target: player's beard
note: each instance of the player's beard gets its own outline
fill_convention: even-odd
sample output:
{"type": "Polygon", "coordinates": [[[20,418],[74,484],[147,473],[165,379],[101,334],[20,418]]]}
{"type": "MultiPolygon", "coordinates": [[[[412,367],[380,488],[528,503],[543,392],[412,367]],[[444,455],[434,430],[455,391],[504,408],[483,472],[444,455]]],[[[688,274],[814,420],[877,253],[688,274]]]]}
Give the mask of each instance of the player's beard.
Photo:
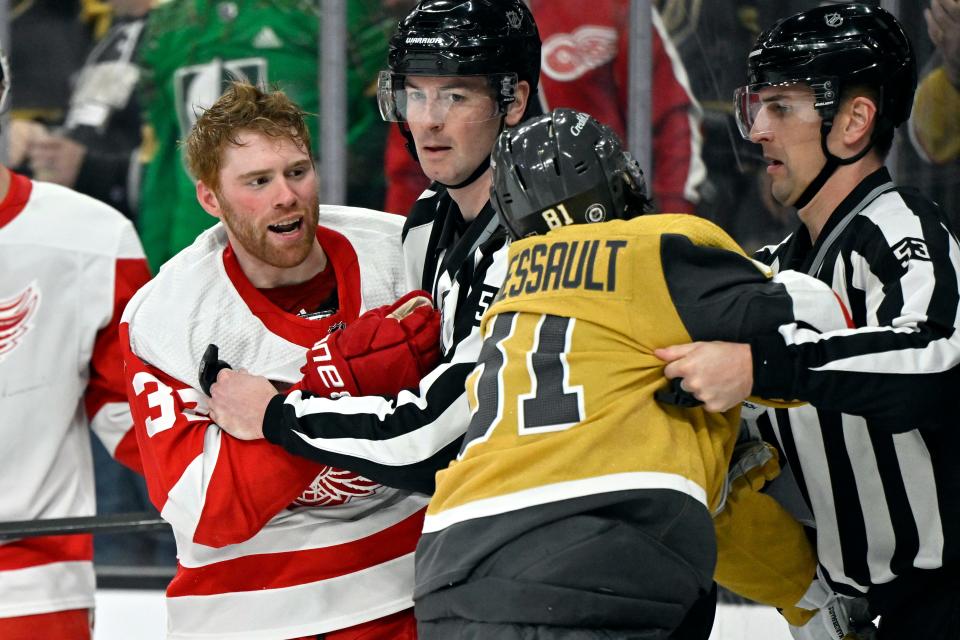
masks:
{"type": "Polygon", "coordinates": [[[289,217],[302,216],[304,234],[298,243],[282,247],[271,244],[271,232],[265,228],[259,227],[246,216],[237,215],[225,198],[219,198],[223,221],[235,239],[249,255],[271,266],[278,268],[291,268],[299,265],[308,257],[316,239],[316,230],[318,223],[319,202],[317,196],[312,196],[306,208],[289,210],[289,217]]]}

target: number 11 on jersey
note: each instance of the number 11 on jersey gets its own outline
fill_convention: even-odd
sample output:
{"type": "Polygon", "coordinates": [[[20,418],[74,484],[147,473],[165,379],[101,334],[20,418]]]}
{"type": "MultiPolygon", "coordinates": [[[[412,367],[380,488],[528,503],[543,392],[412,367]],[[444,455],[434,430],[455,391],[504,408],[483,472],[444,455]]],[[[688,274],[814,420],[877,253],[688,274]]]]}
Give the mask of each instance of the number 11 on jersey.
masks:
{"type": "Polygon", "coordinates": [[[485,340],[478,362],[479,377],[476,381],[476,407],[467,433],[463,450],[488,439],[493,431],[504,422],[505,416],[516,416],[516,431],[520,436],[540,434],[568,429],[582,421],[584,416],[583,387],[569,385],[569,368],[567,359],[575,325],[575,319],[560,316],[505,313],[496,316],[485,340]],[[518,376],[524,381],[517,386],[516,368],[522,366],[525,375],[518,376]]]}

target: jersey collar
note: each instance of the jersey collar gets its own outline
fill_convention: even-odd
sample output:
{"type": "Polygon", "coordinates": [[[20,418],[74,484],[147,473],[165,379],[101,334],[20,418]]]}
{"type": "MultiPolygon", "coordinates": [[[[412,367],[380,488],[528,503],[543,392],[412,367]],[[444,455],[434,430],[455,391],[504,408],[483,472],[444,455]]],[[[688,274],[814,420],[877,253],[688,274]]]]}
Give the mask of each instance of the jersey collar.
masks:
{"type": "Polygon", "coordinates": [[[355,250],[346,237],[335,231],[319,225],[316,235],[336,276],[339,311],[334,315],[320,319],[303,318],[280,309],[266,298],[249,280],[242,270],[234,252],[229,245],[223,252],[223,263],[227,276],[250,310],[271,332],[302,346],[309,348],[316,342],[318,331],[318,322],[331,325],[339,321],[349,322],[357,318],[362,310],[362,300],[359,262],[355,250]]]}
{"type": "Polygon", "coordinates": [[[11,222],[24,208],[32,192],[32,184],[31,180],[17,173],[10,171],[10,187],[4,199],[0,204],[0,229],[11,222]]]}

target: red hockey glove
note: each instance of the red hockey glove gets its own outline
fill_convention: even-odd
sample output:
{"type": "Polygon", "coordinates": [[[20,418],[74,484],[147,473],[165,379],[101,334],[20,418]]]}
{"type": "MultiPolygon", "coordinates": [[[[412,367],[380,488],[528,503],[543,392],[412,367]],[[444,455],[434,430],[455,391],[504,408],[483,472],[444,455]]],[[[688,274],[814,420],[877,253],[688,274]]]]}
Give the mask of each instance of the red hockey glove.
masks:
{"type": "Polygon", "coordinates": [[[435,366],[440,358],[439,338],[440,318],[426,292],[414,290],[393,303],[368,311],[344,329],[336,331],[327,336],[308,351],[306,364],[301,371],[305,376],[297,388],[332,397],[344,395],[380,395],[395,396],[402,390],[417,387],[421,378],[435,366]]]}

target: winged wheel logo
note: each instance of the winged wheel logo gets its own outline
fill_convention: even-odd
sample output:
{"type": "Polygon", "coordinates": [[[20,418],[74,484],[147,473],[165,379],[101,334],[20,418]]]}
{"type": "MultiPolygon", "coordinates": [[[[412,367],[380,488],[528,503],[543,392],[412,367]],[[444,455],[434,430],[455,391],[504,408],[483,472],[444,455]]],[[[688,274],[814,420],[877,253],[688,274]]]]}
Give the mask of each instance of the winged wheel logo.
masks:
{"type": "Polygon", "coordinates": [[[0,298],[0,363],[22,342],[24,337],[33,327],[32,320],[40,303],[41,293],[35,282],[31,282],[24,290],[8,298],[0,298]]]}
{"type": "Polygon", "coordinates": [[[312,482],[294,502],[293,506],[308,507],[326,507],[344,504],[355,498],[367,497],[374,494],[381,485],[350,471],[341,470],[326,465],[312,482]]]}

